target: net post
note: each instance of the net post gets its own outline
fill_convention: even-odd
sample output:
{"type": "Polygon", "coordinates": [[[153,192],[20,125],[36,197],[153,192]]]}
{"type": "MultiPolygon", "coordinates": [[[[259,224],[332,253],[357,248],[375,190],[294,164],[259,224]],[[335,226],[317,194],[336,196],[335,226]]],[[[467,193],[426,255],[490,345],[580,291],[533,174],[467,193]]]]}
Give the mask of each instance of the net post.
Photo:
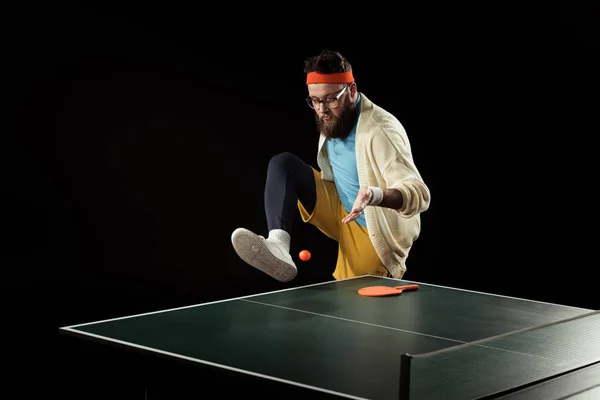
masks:
{"type": "Polygon", "coordinates": [[[399,400],[408,400],[410,395],[410,371],[412,355],[405,353],[401,355],[400,364],[400,371],[399,394],[399,400]]]}

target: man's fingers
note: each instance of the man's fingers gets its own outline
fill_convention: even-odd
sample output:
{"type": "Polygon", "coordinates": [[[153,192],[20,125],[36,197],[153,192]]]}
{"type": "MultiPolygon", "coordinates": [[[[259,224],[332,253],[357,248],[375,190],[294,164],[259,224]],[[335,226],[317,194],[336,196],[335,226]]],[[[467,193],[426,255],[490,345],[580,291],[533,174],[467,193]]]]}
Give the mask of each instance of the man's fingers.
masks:
{"type": "Polygon", "coordinates": [[[351,221],[356,219],[364,210],[367,206],[370,200],[372,194],[369,189],[366,193],[359,193],[358,197],[353,208],[349,214],[344,218],[342,220],[343,223],[347,223],[351,221]]]}
{"type": "Polygon", "coordinates": [[[360,214],[360,212],[352,212],[342,219],[342,222],[345,223],[352,222],[350,221],[357,219],[360,214]]]}

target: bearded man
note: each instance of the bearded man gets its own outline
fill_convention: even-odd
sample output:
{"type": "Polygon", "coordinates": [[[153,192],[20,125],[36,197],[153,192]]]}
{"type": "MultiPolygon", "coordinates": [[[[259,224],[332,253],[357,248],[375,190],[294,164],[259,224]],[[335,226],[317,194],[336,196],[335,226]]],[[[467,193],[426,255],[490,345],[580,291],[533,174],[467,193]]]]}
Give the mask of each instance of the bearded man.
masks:
{"type": "Polygon", "coordinates": [[[325,50],[305,61],[306,84],[308,91],[307,104],[313,109],[319,136],[317,158],[318,170],[291,153],[286,152],[273,156],[268,165],[264,196],[268,235],[264,237],[244,228],[237,228],[230,237],[236,253],[249,265],[282,282],[289,282],[299,273],[290,252],[292,225],[295,212],[299,212],[303,221],[317,227],[322,233],[338,242],[338,255],[333,277],[337,280],[366,275],[385,276],[401,279],[407,270],[406,261],[410,250],[421,231],[420,214],[426,211],[430,204],[430,192],[414,163],[410,143],[404,128],[396,117],[371,101],[358,90],[349,61],[337,51],[325,50]]]}

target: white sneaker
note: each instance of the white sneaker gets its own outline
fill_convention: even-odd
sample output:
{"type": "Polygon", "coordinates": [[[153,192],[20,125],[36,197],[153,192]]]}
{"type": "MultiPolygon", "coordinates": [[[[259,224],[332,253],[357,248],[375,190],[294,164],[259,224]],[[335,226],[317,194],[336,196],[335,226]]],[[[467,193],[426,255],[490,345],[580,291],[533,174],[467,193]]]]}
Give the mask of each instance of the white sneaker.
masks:
{"type": "Polygon", "coordinates": [[[285,282],[291,281],[297,274],[297,268],[290,254],[282,249],[278,244],[268,241],[263,237],[243,228],[238,228],[232,234],[231,238],[233,246],[236,252],[246,263],[280,281],[285,282]]]}

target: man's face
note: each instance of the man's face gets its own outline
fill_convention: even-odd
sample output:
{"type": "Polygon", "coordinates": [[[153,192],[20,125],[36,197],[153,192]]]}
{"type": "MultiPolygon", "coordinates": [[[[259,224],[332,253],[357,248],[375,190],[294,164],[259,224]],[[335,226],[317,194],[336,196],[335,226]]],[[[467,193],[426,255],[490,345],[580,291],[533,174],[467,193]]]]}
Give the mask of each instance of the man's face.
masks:
{"type": "Polygon", "coordinates": [[[344,138],[348,136],[356,121],[357,112],[356,107],[356,85],[352,84],[347,85],[341,84],[328,84],[320,83],[308,85],[308,91],[309,97],[313,99],[313,105],[315,108],[315,120],[319,132],[330,138],[344,138]]]}

